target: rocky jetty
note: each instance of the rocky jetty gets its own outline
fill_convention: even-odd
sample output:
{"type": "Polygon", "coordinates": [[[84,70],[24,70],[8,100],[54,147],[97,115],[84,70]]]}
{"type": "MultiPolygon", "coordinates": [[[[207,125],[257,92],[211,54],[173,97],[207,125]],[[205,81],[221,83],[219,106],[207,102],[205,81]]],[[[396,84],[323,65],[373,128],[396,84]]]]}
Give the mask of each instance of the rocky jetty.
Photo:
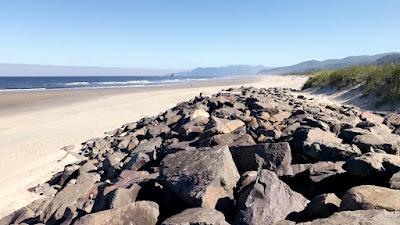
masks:
{"type": "Polygon", "coordinates": [[[104,225],[118,224],[151,225],[193,225],[197,224],[218,225],[330,224],[372,224],[389,225],[400,224],[400,157],[399,114],[381,115],[363,111],[356,107],[327,105],[301,95],[294,95],[290,89],[260,89],[244,88],[228,89],[212,96],[202,94],[189,101],[180,104],[154,117],[146,117],[134,123],[126,124],[100,138],[96,138],[83,143],[80,153],[83,157],[79,162],[67,166],[46,183],[31,189],[44,197],[0,220],[0,224],[70,224],[81,225],[85,224],[104,225]]]}

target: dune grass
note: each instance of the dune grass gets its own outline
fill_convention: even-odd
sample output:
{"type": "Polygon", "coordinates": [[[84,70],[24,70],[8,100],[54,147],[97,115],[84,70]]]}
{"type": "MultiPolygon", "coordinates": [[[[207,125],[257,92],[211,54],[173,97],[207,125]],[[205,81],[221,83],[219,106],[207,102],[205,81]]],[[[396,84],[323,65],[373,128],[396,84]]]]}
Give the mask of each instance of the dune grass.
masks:
{"type": "Polygon", "coordinates": [[[388,65],[368,65],[356,66],[330,71],[314,72],[302,88],[304,89],[312,87],[336,87],[340,90],[341,89],[352,87],[356,85],[362,85],[363,90],[366,95],[374,92],[378,99],[378,104],[382,104],[397,100],[400,100],[400,64],[390,64],[388,65]]]}

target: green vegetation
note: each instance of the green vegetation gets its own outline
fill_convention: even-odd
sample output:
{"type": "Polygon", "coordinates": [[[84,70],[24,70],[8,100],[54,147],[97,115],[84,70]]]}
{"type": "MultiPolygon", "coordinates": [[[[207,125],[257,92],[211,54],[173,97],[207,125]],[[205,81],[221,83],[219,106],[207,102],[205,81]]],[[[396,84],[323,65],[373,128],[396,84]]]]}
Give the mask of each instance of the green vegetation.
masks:
{"type": "Polygon", "coordinates": [[[336,87],[339,89],[353,87],[357,85],[361,85],[365,94],[369,94],[375,92],[378,99],[378,104],[381,104],[396,100],[400,100],[400,64],[390,64],[388,65],[367,65],[357,66],[331,71],[322,71],[313,73],[310,78],[303,87],[303,89],[314,87],[328,87],[326,86],[336,87]]]}

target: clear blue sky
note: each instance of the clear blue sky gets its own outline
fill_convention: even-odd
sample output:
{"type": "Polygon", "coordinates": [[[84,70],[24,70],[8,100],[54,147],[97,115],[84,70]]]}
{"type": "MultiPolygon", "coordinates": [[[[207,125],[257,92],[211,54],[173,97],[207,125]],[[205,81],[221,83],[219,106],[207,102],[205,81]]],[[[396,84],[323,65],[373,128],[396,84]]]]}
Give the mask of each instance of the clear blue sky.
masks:
{"type": "Polygon", "coordinates": [[[228,0],[144,0],[140,1],[72,0],[57,1],[53,0],[0,0],[0,62],[67,65],[114,66],[126,67],[187,69],[199,66],[210,66],[234,64],[246,64],[272,66],[287,65],[310,59],[322,59],[344,57],[349,55],[372,54],[395,51],[400,51],[400,0],[266,0],[262,1],[228,0]]]}

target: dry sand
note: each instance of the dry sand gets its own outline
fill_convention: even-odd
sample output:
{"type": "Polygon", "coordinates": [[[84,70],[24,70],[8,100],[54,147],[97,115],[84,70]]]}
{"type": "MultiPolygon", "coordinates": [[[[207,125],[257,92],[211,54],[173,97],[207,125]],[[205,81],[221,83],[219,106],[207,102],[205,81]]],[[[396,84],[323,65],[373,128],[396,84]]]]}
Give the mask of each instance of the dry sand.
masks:
{"type": "Polygon", "coordinates": [[[0,171],[0,218],[40,197],[26,190],[42,182],[44,182],[67,164],[76,160],[71,154],[65,157],[66,152],[60,149],[67,145],[74,144],[75,152],[83,141],[96,137],[103,136],[104,132],[117,128],[125,123],[135,121],[144,116],[156,115],[182,101],[190,99],[202,92],[214,93],[224,88],[237,86],[274,87],[281,87],[300,88],[307,78],[303,76],[267,76],[255,78],[221,81],[204,82],[193,85],[186,85],[152,88],[126,88],[83,90],[51,91],[12,93],[0,93],[0,141],[1,145],[0,152],[1,156],[0,171]]]}

